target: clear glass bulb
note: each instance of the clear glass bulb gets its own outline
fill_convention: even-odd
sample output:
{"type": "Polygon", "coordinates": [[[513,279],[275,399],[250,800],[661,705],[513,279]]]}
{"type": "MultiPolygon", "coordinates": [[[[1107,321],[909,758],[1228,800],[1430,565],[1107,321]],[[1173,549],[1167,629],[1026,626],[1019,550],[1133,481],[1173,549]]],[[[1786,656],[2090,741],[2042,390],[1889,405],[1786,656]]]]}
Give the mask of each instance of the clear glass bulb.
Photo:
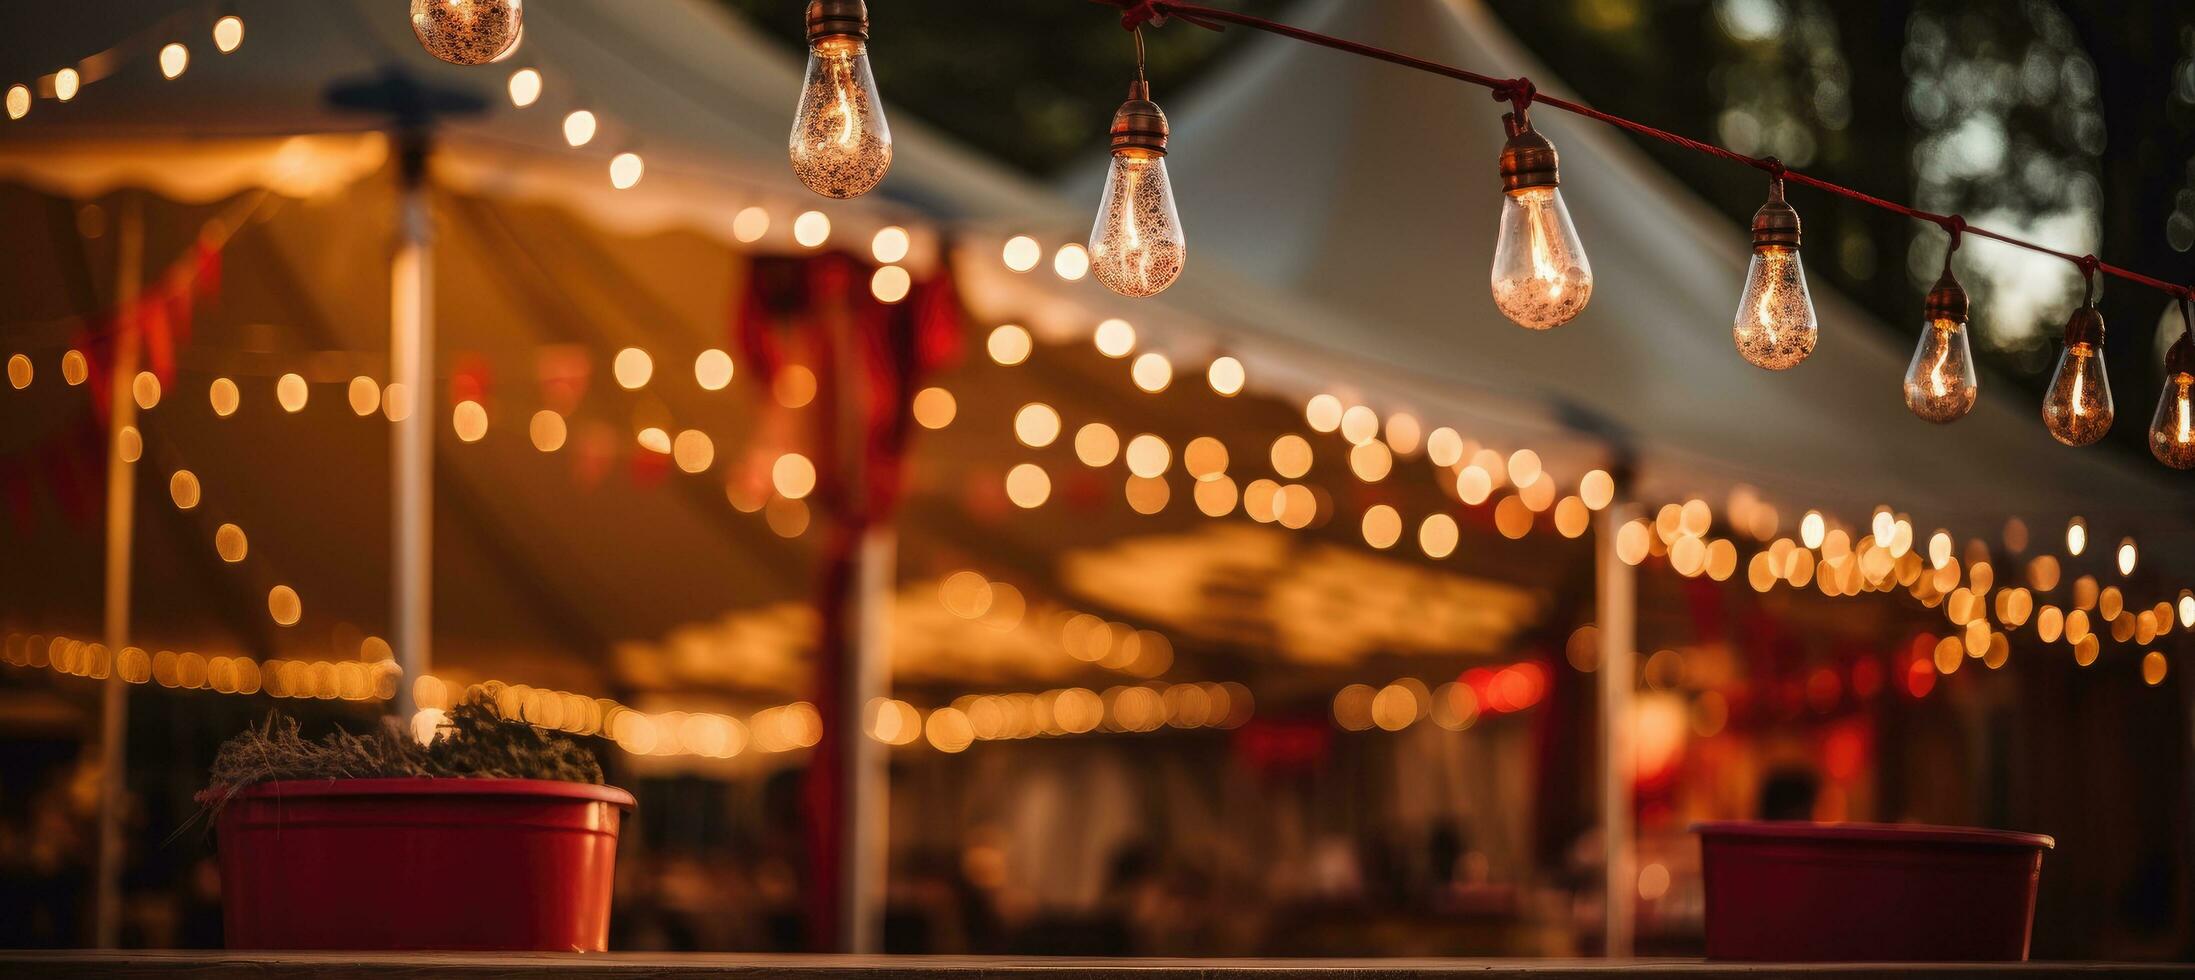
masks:
{"type": "Polygon", "coordinates": [[[1530,329],[1547,330],[1570,320],[1583,310],[1592,293],[1593,279],[1589,263],[1558,187],[1526,187],[1505,195],[1491,274],[1492,294],[1498,309],[1511,320],[1530,329]]]}
{"type": "Polygon", "coordinates": [[[1166,289],[1179,275],[1186,261],[1185,239],[1162,155],[1129,147],[1114,152],[1088,247],[1092,270],[1104,287],[1127,297],[1147,297],[1166,289]]]}
{"type": "Polygon", "coordinates": [[[1978,381],[1964,324],[1949,318],[1936,318],[1926,324],[1904,380],[1904,397],[1908,408],[1916,415],[1931,422],[1946,423],[1962,418],[1972,407],[1978,394],[1978,381]]]}
{"type": "Polygon", "coordinates": [[[1813,352],[1818,338],[1819,328],[1797,248],[1778,245],[1756,246],[1732,331],[1737,349],[1748,362],[1768,370],[1785,370],[1798,364],[1813,352]]]}
{"type": "Polygon", "coordinates": [[[2086,446],[2100,439],[2112,425],[2115,413],[2101,348],[2086,342],[2076,342],[2066,345],[2058,361],[2042,406],[2042,413],[2048,432],[2061,443],[2071,446],[2086,446]]]}
{"type": "Polygon", "coordinates": [[[523,34],[523,0],[410,0],[411,21],[417,38],[426,51],[442,61],[460,65],[477,65],[503,60],[517,50],[523,34]]]}
{"type": "Polygon", "coordinates": [[[789,141],[790,158],[797,178],[811,190],[828,198],[845,199],[860,196],[875,187],[884,177],[893,159],[892,139],[862,39],[844,34],[817,38],[811,46],[803,89],[789,141]]]}
{"type": "Polygon", "coordinates": [[[2161,462],[2178,469],[2195,468],[2195,407],[2191,407],[2191,399],[2195,399],[2195,376],[2185,372],[2176,372],[2167,377],[2150,430],[2150,445],[2154,456],[2161,462]]]}

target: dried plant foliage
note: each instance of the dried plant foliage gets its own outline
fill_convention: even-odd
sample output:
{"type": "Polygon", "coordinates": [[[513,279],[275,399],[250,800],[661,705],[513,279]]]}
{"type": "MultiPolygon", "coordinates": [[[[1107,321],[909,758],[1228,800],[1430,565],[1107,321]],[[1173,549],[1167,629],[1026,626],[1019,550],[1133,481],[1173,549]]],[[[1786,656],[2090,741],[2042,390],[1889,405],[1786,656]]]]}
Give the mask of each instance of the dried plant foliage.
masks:
{"type": "Polygon", "coordinates": [[[491,698],[476,696],[454,707],[429,743],[421,744],[401,721],[390,717],[367,733],[333,732],[315,742],[302,736],[297,720],[276,712],[263,724],[230,738],[220,747],[211,769],[209,785],[197,798],[214,811],[247,787],[269,781],[408,777],[541,779],[600,784],[605,780],[598,760],[584,745],[570,736],[500,717],[491,698]]]}

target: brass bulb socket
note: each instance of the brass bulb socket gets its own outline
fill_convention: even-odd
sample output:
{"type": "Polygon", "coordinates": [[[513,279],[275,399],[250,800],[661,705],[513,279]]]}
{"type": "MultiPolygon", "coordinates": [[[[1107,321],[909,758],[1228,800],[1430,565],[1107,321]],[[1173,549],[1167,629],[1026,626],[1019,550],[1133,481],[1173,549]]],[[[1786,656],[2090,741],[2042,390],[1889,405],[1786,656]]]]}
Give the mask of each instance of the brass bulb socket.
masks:
{"type": "Polygon", "coordinates": [[[2099,348],[2103,347],[2105,336],[2105,323],[2099,311],[2092,305],[2084,304],[2073,312],[2064,329],[2064,343],[2068,346],[2083,343],[2099,348]]]}
{"type": "Polygon", "coordinates": [[[1801,220],[1794,207],[1787,203],[1783,196],[1782,183],[1779,179],[1773,184],[1769,200],[1755,213],[1751,227],[1753,244],[1756,248],[1778,246],[1797,249],[1801,242],[1801,220]]]}
{"type": "Polygon", "coordinates": [[[1171,128],[1164,113],[1156,103],[1150,100],[1148,83],[1139,79],[1131,85],[1129,96],[1116,112],[1110,127],[1110,146],[1117,156],[1125,151],[1155,156],[1164,156],[1171,128]]]}
{"type": "Polygon", "coordinates": [[[1531,127],[1528,120],[1520,122],[1514,113],[1504,114],[1504,122],[1510,133],[1500,154],[1499,167],[1503,191],[1509,193],[1532,188],[1559,186],[1559,160],[1557,152],[1550,141],[1531,127]]]}
{"type": "Polygon", "coordinates": [[[867,40],[869,33],[866,0],[808,0],[805,11],[806,39],[811,44],[823,38],[836,37],[852,37],[867,40]]]}
{"type": "Polygon", "coordinates": [[[1968,321],[1970,308],[1967,294],[1952,272],[1947,267],[1929,292],[1924,305],[1925,318],[1931,322],[1940,319],[1948,319],[1964,325],[1968,321]]]}

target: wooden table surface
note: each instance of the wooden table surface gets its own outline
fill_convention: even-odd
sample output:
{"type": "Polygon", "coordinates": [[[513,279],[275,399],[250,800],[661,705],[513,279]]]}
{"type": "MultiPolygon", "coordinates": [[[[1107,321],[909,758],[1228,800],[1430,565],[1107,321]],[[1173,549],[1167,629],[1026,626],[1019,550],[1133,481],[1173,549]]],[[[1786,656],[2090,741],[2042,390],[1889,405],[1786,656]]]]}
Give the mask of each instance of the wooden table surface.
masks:
{"type": "Polygon", "coordinates": [[[1897,974],[1946,979],[2054,975],[2191,975],[2194,965],[2063,963],[1995,964],[1775,964],[1709,963],[1696,960],[1256,959],[1106,959],[914,956],[901,957],[710,954],[310,953],[119,951],[0,951],[0,977],[186,977],[217,976],[355,978],[471,977],[647,978],[728,977],[744,980],[879,980],[888,976],[939,980],[1091,980],[1130,975],[1142,980],[1273,980],[1278,977],[1346,978],[1350,980],[1405,980],[1466,977],[1476,980],[1537,980],[1649,975],[1694,978],[1859,978],[1897,974]]]}

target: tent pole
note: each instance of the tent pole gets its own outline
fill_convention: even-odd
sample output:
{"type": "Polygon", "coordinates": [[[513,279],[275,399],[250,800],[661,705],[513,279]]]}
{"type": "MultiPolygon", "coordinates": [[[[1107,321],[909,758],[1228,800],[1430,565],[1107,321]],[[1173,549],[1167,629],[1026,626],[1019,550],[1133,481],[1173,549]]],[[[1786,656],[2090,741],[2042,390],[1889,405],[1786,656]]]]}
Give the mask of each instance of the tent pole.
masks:
{"type": "Polygon", "coordinates": [[[1616,542],[1620,529],[1638,515],[1638,505],[1626,502],[1604,509],[1596,530],[1598,623],[1600,640],[1601,790],[1601,816],[1605,863],[1604,892],[1604,954],[1611,958],[1627,958],[1634,952],[1635,846],[1632,823],[1632,764],[1631,725],[1636,653],[1636,568],[1617,557],[1616,542]]]}
{"type": "Polygon", "coordinates": [[[888,747],[867,735],[867,704],[890,691],[889,643],[896,558],[896,529],[891,522],[882,522],[868,526],[855,546],[851,588],[842,611],[852,644],[837,717],[845,720],[841,774],[845,804],[841,827],[840,893],[843,953],[881,953],[889,820],[888,747]]]}
{"type": "Polygon", "coordinates": [[[402,185],[398,216],[399,240],[391,263],[390,378],[385,395],[392,409],[391,461],[392,541],[391,582],[393,647],[401,673],[392,707],[399,719],[409,720],[415,711],[413,683],[431,669],[432,534],[433,528],[433,365],[434,335],[431,218],[424,175],[428,146],[425,135],[413,130],[402,134],[402,185]]]}
{"type": "MultiPolygon", "coordinates": [[[[104,607],[103,640],[118,667],[121,651],[129,644],[134,520],[135,462],[122,453],[120,433],[137,423],[137,407],[132,388],[139,366],[141,326],[136,307],[140,296],[144,242],[142,201],[130,195],[119,209],[117,244],[116,303],[117,317],[110,377],[110,426],[107,435],[107,480],[105,530],[104,607]]],[[[101,691],[100,771],[102,784],[98,812],[94,922],[94,945],[105,950],[119,945],[121,909],[120,881],[125,857],[121,826],[126,794],[128,683],[116,668],[104,682],[101,691]]]]}

